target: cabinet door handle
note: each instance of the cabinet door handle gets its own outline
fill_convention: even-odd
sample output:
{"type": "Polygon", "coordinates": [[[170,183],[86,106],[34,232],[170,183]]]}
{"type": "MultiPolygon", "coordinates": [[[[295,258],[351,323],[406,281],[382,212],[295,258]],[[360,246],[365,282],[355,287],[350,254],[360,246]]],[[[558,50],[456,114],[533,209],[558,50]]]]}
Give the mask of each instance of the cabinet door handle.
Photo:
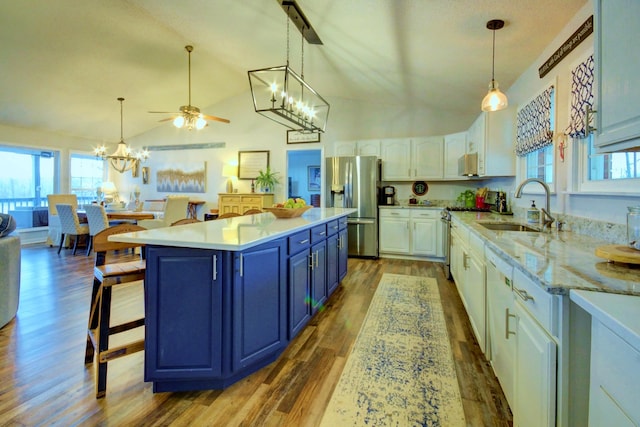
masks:
{"type": "Polygon", "coordinates": [[[508,308],[506,308],[505,311],[505,339],[507,340],[509,339],[509,335],[515,335],[516,333],[509,330],[509,318],[513,318],[517,317],[513,314],[510,314],[508,308]]]}
{"type": "Polygon", "coordinates": [[[309,239],[305,239],[303,240],[298,242],[298,244],[305,244],[309,242],[309,239]]]}
{"type": "Polygon", "coordinates": [[[316,257],[315,263],[315,267],[318,267],[319,265],[319,251],[318,249],[315,253],[316,257]]]}
{"type": "Polygon", "coordinates": [[[214,254],[213,257],[213,279],[214,281],[217,280],[217,255],[214,254]]]}
{"type": "Polygon", "coordinates": [[[535,302],[535,301],[534,297],[533,297],[527,293],[527,291],[523,289],[519,289],[515,287],[513,287],[514,292],[516,292],[525,302],[529,300],[535,302]]]}
{"type": "Polygon", "coordinates": [[[241,253],[239,256],[239,273],[240,277],[243,277],[243,256],[241,253]]]}
{"type": "Polygon", "coordinates": [[[314,267],[313,257],[313,253],[310,253],[308,256],[309,260],[308,267],[311,269],[315,268],[314,267]]]}
{"type": "Polygon", "coordinates": [[[468,269],[468,261],[469,255],[467,253],[463,253],[463,267],[465,270],[468,269]]]}
{"type": "Polygon", "coordinates": [[[327,232],[323,231],[318,234],[322,236],[326,235],[326,233],[327,232]]]}

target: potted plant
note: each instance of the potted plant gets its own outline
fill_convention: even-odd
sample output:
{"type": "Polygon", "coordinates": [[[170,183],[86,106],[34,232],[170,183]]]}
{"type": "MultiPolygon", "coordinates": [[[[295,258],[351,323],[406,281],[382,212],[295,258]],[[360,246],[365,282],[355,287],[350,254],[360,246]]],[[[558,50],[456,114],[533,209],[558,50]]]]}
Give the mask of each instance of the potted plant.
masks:
{"type": "Polygon", "coordinates": [[[475,195],[476,195],[475,191],[468,189],[459,194],[457,198],[457,202],[461,203],[463,207],[466,207],[471,208],[475,206],[475,195]]]}
{"type": "Polygon", "coordinates": [[[278,172],[272,172],[269,166],[267,166],[266,171],[259,170],[259,174],[255,179],[255,184],[264,192],[268,192],[274,189],[275,184],[279,183],[277,176],[278,172]]]}

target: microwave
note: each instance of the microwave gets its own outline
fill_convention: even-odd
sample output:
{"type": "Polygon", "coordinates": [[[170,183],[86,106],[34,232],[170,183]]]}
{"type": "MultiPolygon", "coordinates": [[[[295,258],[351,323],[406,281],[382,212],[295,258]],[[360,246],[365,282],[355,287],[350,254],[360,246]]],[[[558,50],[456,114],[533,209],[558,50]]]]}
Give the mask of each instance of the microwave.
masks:
{"type": "Polygon", "coordinates": [[[463,176],[478,176],[478,153],[470,153],[469,154],[465,154],[458,159],[458,175],[463,176]]]}

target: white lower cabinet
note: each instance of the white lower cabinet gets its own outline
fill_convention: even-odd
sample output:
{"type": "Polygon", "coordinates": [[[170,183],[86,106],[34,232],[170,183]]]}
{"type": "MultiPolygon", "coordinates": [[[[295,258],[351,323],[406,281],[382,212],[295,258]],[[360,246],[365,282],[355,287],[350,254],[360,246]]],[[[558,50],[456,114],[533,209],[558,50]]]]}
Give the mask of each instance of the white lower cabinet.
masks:
{"type": "Polygon", "coordinates": [[[592,324],[591,347],[591,368],[589,422],[589,426],[640,426],[640,369],[640,352],[601,322],[594,319],[592,324]]]}
{"type": "Polygon", "coordinates": [[[409,255],[409,241],[410,235],[409,230],[409,220],[410,214],[408,210],[404,209],[380,209],[379,222],[380,220],[379,239],[379,253],[405,254],[409,255]]]}
{"type": "Polygon", "coordinates": [[[510,407],[514,408],[514,374],[516,347],[515,330],[516,326],[515,303],[512,288],[513,267],[500,258],[496,253],[487,248],[485,251],[486,263],[487,309],[487,334],[489,338],[488,355],[495,374],[499,381],[510,407]]]}
{"type": "Polygon", "coordinates": [[[379,249],[381,254],[392,254],[413,256],[438,257],[443,256],[442,240],[443,236],[443,228],[440,219],[440,210],[420,208],[385,208],[380,210],[379,249]]]}
{"type": "Polygon", "coordinates": [[[547,427],[556,425],[556,394],[558,345],[551,335],[557,320],[557,296],[546,293],[540,286],[534,283],[518,270],[514,271],[513,289],[515,300],[515,313],[517,321],[516,333],[515,372],[515,392],[512,410],[514,417],[514,427],[547,427]]]}

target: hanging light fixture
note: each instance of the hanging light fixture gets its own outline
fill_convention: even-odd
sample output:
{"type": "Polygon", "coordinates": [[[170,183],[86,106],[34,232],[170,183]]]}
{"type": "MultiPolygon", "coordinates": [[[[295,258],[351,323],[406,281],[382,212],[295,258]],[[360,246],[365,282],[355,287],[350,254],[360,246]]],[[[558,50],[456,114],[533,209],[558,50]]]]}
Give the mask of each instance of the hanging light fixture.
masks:
{"type": "Polygon", "coordinates": [[[145,161],[149,156],[149,152],[145,149],[135,153],[133,153],[130,147],[125,144],[123,137],[123,104],[124,98],[121,97],[116,99],[120,102],[121,130],[121,137],[116,150],[113,154],[109,155],[106,154],[106,147],[103,145],[94,149],[95,156],[104,160],[108,160],[113,168],[120,173],[127,171],[133,168],[136,162],[145,161]]]}
{"type": "Polygon", "coordinates": [[[329,105],[304,79],[304,40],[311,41],[315,44],[322,44],[317,35],[295,1],[282,0],[282,6],[287,15],[287,45],[286,50],[287,58],[286,65],[248,71],[250,87],[256,112],[291,129],[306,133],[316,133],[325,131],[329,110],[329,105]],[[289,67],[289,20],[296,23],[302,34],[302,74],[298,75],[289,67]]]}
{"type": "Polygon", "coordinates": [[[492,70],[492,77],[489,86],[489,91],[482,101],[481,107],[483,111],[496,111],[504,109],[508,106],[508,100],[505,94],[500,91],[494,77],[495,67],[495,31],[504,27],[504,20],[495,19],[487,22],[486,28],[493,31],[493,36],[492,70]]]}

